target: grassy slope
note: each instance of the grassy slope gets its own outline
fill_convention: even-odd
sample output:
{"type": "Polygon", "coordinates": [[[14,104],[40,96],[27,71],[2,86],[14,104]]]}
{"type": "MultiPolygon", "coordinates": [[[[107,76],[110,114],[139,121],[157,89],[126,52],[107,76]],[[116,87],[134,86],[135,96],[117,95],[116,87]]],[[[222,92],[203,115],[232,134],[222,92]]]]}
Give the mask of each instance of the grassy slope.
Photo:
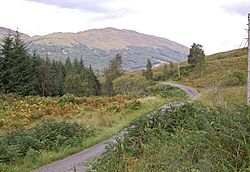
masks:
{"type": "MultiPolygon", "coordinates": [[[[242,111],[229,110],[221,108],[213,108],[206,110],[195,107],[193,110],[198,112],[191,113],[187,111],[187,115],[183,115],[186,122],[182,127],[176,129],[175,133],[171,134],[167,134],[159,139],[156,137],[161,133],[167,132],[164,130],[157,130],[160,125],[156,125],[156,127],[148,127],[145,131],[144,135],[150,135],[154,131],[158,131],[150,138],[150,142],[136,146],[139,142],[131,143],[135,146],[131,146],[129,143],[123,142],[118,145],[118,150],[121,149],[117,156],[112,156],[113,159],[106,162],[108,158],[99,161],[107,164],[100,167],[107,167],[106,171],[113,169],[112,165],[119,169],[124,169],[120,171],[200,171],[236,171],[242,169],[244,171],[249,165],[249,151],[249,141],[242,139],[238,139],[231,133],[240,132],[240,136],[247,133],[249,117],[249,112],[247,109],[236,107],[242,111]],[[139,152],[140,157],[134,156],[131,152],[136,151],[140,148],[143,150],[139,152]],[[198,125],[204,122],[207,125],[203,128],[198,125]],[[193,130],[197,124],[199,130],[193,130]],[[244,161],[247,164],[239,164],[244,161]],[[185,127],[190,126],[191,130],[185,127]],[[243,146],[237,143],[239,141],[243,146]],[[188,117],[194,115],[194,117],[188,117]],[[243,153],[238,153],[242,151],[243,153]]],[[[232,107],[236,104],[244,104],[246,101],[246,85],[223,88],[219,88],[218,93],[214,93],[213,88],[218,82],[223,75],[229,72],[236,71],[247,72],[247,49],[239,49],[231,51],[215,54],[207,57],[207,63],[205,76],[201,78],[198,77],[198,72],[192,70],[188,75],[181,78],[173,77],[171,79],[172,81],[195,88],[201,92],[199,99],[203,102],[210,104],[219,104],[232,107]]],[[[129,75],[135,76],[142,75],[140,70],[129,75]]],[[[157,73],[162,73],[162,68],[158,68],[153,71],[157,73]]],[[[143,135],[135,134],[136,139],[140,139],[143,135]]],[[[181,67],[187,67],[188,63],[181,63],[181,67]]],[[[145,121],[153,120],[151,118],[145,121]]],[[[158,120],[159,123],[163,121],[158,120]]],[[[168,124],[166,121],[164,124],[168,124]]],[[[136,133],[140,133],[138,130],[136,133]]],[[[101,172],[100,168],[97,167],[101,172]]]]}
{"type": "MultiPolygon", "coordinates": [[[[211,55],[206,58],[206,69],[205,76],[200,78],[197,71],[193,71],[187,76],[185,76],[180,79],[171,78],[176,82],[193,87],[202,93],[198,99],[209,104],[219,104],[231,107],[235,104],[241,104],[246,102],[246,85],[226,88],[221,88],[217,87],[218,91],[216,94],[214,90],[214,86],[218,85],[218,82],[223,75],[230,72],[237,71],[241,71],[247,75],[247,49],[238,49],[230,51],[219,53],[211,55]]],[[[189,66],[186,62],[185,63],[181,63],[181,67],[189,66]]],[[[161,70],[160,68],[156,70],[161,70]]]]}
{"type": "MultiPolygon", "coordinates": [[[[147,113],[157,108],[162,105],[166,101],[162,98],[158,97],[148,97],[140,99],[141,105],[138,110],[126,110],[122,108],[122,110],[118,112],[109,110],[109,107],[111,104],[106,107],[94,107],[90,105],[79,105],[79,107],[73,107],[69,112],[69,113],[62,116],[49,117],[53,119],[62,120],[81,123],[88,127],[88,128],[95,129],[95,136],[80,144],[76,147],[70,147],[70,146],[59,148],[59,150],[51,151],[43,151],[38,157],[34,158],[33,156],[24,158],[24,161],[20,164],[19,162],[15,163],[7,164],[2,164],[0,170],[17,172],[22,171],[30,171],[35,168],[52,162],[63,158],[87,148],[104,140],[114,135],[129,125],[129,123],[137,118],[143,114],[147,113]]],[[[19,100],[22,102],[27,102],[25,103],[28,107],[28,100],[31,98],[24,98],[24,100],[19,100]]],[[[35,123],[39,122],[40,120],[34,121],[29,124],[31,127],[35,123]]],[[[50,101],[56,102],[57,98],[53,98],[53,100],[47,100],[50,101]]],[[[46,119],[48,118],[46,115],[44,118],[46,119]]],[[[101,98],[93,98],[96,99],[103,99],[101,98]]],[[[36,99],[31,97],[32,100],[36,99]]],[[[41,98],[36,98],[39,100],[41,98]]],[[[51,99],[50,97],[46,99],[51,99]]],[[[95,100],[94,102],[99,102],[95,100]]],[[[9,109],[14,109],[14,107],[9,109]]],[[[24,111],[24,115],[26,114],[24,111]]],[[[35,111],[38,112],[38,110],[35,111]]]]}

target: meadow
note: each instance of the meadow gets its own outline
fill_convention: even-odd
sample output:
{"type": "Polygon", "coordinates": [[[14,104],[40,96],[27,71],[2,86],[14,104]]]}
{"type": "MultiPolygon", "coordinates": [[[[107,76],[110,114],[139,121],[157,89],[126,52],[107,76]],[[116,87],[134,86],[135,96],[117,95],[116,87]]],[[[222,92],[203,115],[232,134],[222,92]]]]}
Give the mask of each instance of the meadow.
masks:
{"type": "Polygon", "coordinates": [[[31,96],[23,97],[11,94],[9,95],[0,95],[0,107],[1,111],[0,120],[0,157],[1,171],[30,171],[38,167],[63,158],[80,151],[111,137],[129,125],[133,121],[147,113],[156,109],[165,103],[171,101],[177,101],[187,99],[187,96],[180,90],[176,88],[155,85],[153,91],[143,96],[138,96],[118,95],[110,97],[79,97],[71,95],[66,95],[59,97],[47,97],[31,96]],[[161,94],[155,94],[160,88],[161,94]]]}

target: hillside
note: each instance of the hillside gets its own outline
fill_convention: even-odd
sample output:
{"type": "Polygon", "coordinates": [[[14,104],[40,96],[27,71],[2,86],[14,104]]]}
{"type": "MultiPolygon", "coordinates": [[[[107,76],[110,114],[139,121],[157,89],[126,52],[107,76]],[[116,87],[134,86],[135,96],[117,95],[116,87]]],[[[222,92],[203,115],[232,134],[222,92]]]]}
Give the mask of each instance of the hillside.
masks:
{"type": "MultiPolygon", "coordinates": [[[[199,72],[195,69],[191,68],[186,62],[180,64],[181,77],[178,77],[176,63],[173,67],[167,66],[168,72],[164,73],[166,67],[154,68],[154,80],[164,80],[166,79],[178,83],[188,85],[200,91],[199,101],[186,103],[182,106],[171,106],[166,110],[160,110],[141,118],[132,124],[133,127],[123,139],[115,144],[105,153],[92,164],[95,171],[124,171],[129,171],[133,172],[142,171],[191,171],[195,172],[212,171],[249,171],[249,148],[250,144],[249,133],[249,106],[246,105],[247,57],[247,49],[243,48],[226,52],[219,53],[212,55],[206,57],[206,68],[204,76],[200,77],[199,72]],[[160,75],[165,77],[159,77],[160,75]]],[[[142,72],[136,71],[129,76],[139,76],[142,72]]]]}
{"type": "MultiPolygon", "coordinates": [[[[239,104],[246,103],[246,91],[247,69],[247,49],[245,48],[243,49],[238,49],[225,52],[217,53],[206,57],[206,64],[205,75],[201,78],[198,71],[190,68],[186,61],[181,63],[180,64],[181,75],[180,79],[177,75],[177,72],[173,73],[168,79],[178,83],[192,87],[199,90],[202,93],[199,100],[206,102],[210,104],[221,104],[227,106],[234,106],[234,104],[239,104]],[[239,81],[233,77],[229,78],[233,75],[237,75],[243,81],[239,81]]],[[[164,68],[155,68],[155,74],[161,74],[164,68]]]]}
{"type": "MultiPolygon", "coordinates": [[[[65,60],[68,56],[72,59],[77,58],[83,58],[86,65],[91,65],[97,69],[102,69],[107,65],[109,60],[115,56],[115,54],[120,53],[123,58],[123,66],[125,70],[131,70],[142,69],[146,64],[146,59],[151,58],[154,65],[161,63],[160,61],[167,62],[183,61],[187,59],[188,48],[180,44],[167,39],[149,35],[142,34],[131,30],[121,30],[113,28],[105,28],[103,29],[95,29],[73,33],[54,33],[42,36],[37,36],[31,37],[24,34],[23,37],[27,43],[29,43],[31,50],[36,50],[38,54],[57,60],[65,60]]],[[[0,40],[4,34],[15,32],[5,28],[0,28],[0,40]]]]}

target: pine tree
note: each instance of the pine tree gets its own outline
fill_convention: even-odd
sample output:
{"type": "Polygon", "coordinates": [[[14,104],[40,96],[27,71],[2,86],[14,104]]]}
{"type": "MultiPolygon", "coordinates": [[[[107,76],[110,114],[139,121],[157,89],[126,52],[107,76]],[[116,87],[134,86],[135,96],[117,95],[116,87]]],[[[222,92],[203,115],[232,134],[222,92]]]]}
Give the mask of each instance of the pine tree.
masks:
{"type": "Polygon", "coordinates": [[[92,70],[91,64],[88,70],[88,85],[89,93],[90,95],[94,95],[96,96],[101,94],[101,85],[99,81],[94,73],[93,68],[92,70]]]}
{"type": "Polygon", "coordinates": [[[32,72],[34,75],[33,85],[34,89],[34,94],[36,95],[40,93],[41,93],[41,89],[39,79],[39,74],[38,69],[42,62],[42,60],[39,55],[35,54],[37,53],[35,52],[34,51],[31,57],[31,59],[32,65],[31,63],[32,68],[32,72]]]}
{"type": "Polygon", "coordinates": [[[9,33],[8,35],[5,35],[5,36],[2,42],[3,42],[1,46],[0,55],[0,85],[2,92],[6,93],[10,92],[10,83],[9,79],[11,72],[12,68],[14,67],[12,63],[13,53],[13,35],[12,37],[9,33]]]}
{"type": "Polygon", "coordinates": [[[19,34],[18,31],[14,37],[14,42],[13,46],[14,52],[14,57],[16,66],[13,69],[14,73],[13,71],[14,79],[15,77],[16,81],[12,83],[14,83],[13,88],[14,90],[12,91],[21,95],[31,95],[35,93],[34,83],[35,77],[35,76],[32,70],[32,63],[31,58],[26,45],[22,39],[21,39],[19,34]]]}

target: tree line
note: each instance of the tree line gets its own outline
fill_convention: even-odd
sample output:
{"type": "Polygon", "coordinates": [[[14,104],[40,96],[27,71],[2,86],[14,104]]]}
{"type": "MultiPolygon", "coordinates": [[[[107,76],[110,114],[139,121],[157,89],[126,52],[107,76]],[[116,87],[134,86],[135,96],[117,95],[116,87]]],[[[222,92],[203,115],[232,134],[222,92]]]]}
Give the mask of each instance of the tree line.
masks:
{"type": "Polygon", "coordinates": [[[79,96],[101,95],[101,85],[95,74],[91,66],[85,67],[82,59],[80,60],[74,59],[72,62],[69,57],[64,63],[60,61],[52,61],[47,58],[42,58],[35,53],[30,53],[28,47],[20,37],[18,32],[14,35],[9,34],[5,36],[2,42],[0,50],[0,92],[7,94],[12,93],[24,96],[30,95],[51,96],[61,96],[67,93],[72,94],[79,96]]]}
{"type": "MultiPolygon", "coordinates": [[[[111,96],[117,93],[117,90],[114,90],[114,82],[117,86],[116,80],[122,76],[124,72],[122,68],[122,58],[119,53],[110,61],[108,66],[104,70],[103,74],[104,74],[102,85],[96,76],[91,66],[85,67],[83,60],[74,59],[73,61],[68,57],[64,63],[60,61],[50,60],[48,57],[42,58],[35,53],[30,53],[28,47],[20,37],[18,32],[14,35],[6,35],[3,40],[0,49],[0,92],[7,94],[12,93],[24,96],[30,95],[51,96],[61,96],[65,94],[73,94],[77,96],[90,96],[107,95],[111,96]]],[[[201,45],[197,44],[193,44],[189,51],[188,62],[191,68],[198,68],[201,77],[204,73],[205,55],[201,45]]],[[[149,58],[147,61],[146,69],[142,73],[146,80],[165,80],[177,73],[173,63],[164,66],[163,69],[162,74],[153,74],[152,64],[149,58]]],[[[138,82],[143,79],[140,79],[135,81],[138,82]]]]}

